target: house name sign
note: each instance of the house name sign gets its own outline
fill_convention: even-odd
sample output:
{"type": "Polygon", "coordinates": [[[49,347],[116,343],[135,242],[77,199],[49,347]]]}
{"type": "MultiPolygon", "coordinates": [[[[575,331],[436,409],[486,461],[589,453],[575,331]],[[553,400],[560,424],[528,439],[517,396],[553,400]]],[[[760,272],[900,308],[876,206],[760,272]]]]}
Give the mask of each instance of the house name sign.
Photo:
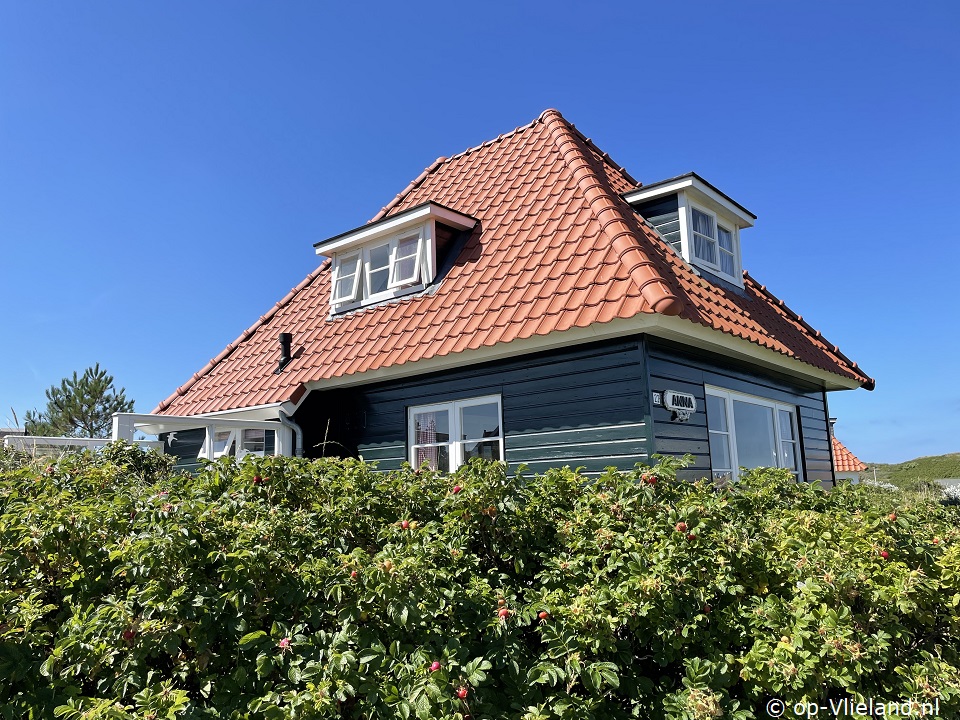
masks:
{"type": "Polygon", "coordinates": [[[674,413],[675,419],[686,422],[697,409],[697,403],[694,395],[671,390],[666,390],[661,393],[654,393],[654,404],[661,404],[668,410],[674,413]]]}

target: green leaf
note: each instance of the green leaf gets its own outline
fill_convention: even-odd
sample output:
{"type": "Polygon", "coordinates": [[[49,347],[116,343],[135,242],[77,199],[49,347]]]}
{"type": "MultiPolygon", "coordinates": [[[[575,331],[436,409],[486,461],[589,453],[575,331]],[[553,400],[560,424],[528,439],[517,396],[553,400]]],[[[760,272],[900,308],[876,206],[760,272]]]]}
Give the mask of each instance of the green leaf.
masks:
{"type": "Polygon", "coordinates": [[[254,642],[268,635],[264,630],[258,630],[246,634],[240,639],[239,644],[242,647],[254,642]]]}

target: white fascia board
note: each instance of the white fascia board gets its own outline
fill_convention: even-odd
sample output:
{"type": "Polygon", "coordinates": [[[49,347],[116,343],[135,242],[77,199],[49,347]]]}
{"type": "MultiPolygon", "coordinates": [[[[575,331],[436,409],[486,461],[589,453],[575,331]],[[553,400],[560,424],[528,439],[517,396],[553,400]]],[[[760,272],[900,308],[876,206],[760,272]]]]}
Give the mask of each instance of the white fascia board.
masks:
{"type": "Polygon", "coordinates": [[[683,177],[662,184],[658,183],[647,187],[643,187],[623,195],[624,199],[631,205],[686,190],[692,190],[695,194],[693,200],[697,200],[697,194],[713,203],[726,213],[737,219],[739,227],[753,227],[756,217],[702,181],[697,177],[692,175],[683,177]]]}
{"type": "Polygon", "coordinates": [[[862,386],[855,380],[817,368],[746,340],[680,318],[651,313],[642,313],[628,319],[617,319],[607,323],[525,338],[404,364],[306,383],[308,391],[361,385],[380,381],[397,379],[498,360],[595,341],[627,337],[643,333],[695,347],[771,369],[815,385],[825,390],[857,389],[862,386]]]}
{"type": "Polygon", "coordinates": [[[379,238],[386,238],[407,228],[417,226],[429,221],[440,222],[460,230],[472,229],[477,223],[476,219],[432,202],[429,202],[399,214],[315,244],[315,250],[318,255],[330,256],[331,254],[367,244],[379,238]]]}
{"type": "Polygon", "coordinates": [[[167,432],[203,428],[210,426],[222,428],[277,429],[281,427],[278,422],[279,418],[274,421],[249,418],[245,419],[237,417],[229,418],[196,415],[192,416],[174,416],[147,414],[125,413],[116,414],[133,423],[135,429],[149,435],[155,435],[167,432]]]}
{"type": "Polygon", "coordinates": [[[275,420],[279,419],[279,410],[287,411],[292,404],[288,402],[283,402],[219,411],[201,414],[194,417],[248,420],[275,420]]]}

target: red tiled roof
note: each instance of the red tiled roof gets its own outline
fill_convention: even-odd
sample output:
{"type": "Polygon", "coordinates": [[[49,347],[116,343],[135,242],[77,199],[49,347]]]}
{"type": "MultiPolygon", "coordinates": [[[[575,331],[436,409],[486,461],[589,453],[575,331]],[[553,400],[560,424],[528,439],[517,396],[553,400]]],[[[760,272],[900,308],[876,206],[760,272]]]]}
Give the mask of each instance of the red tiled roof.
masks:
{"type": "Polygon", "coordinates": [[[738,337],[872,388],[873,381],[791,310],[745,273],[744,294],[717,286],[696,275],[619,196],[639,185],[554,110],[545,111],[536,121],[451,158],[439,158],[373,219],[378,220],[432,200],[480,221],[454,264],[435,291],[329,318],[330,264],[327,260],[229,346],[154,410],[159,413],[188,415],[297,400],[305,393],[304,383],[355,374],[530,337],[651,313],[669,314],[738,337]],[[274,374],[278,355],[277,337],[280,332],[294,332],[294,346],[302,349],[281,374],[274,374]]]}
{"type": "Polygon", "coordinates": [[[834,462],[834,472],[861,472],[868,467],[862,462],[839,441],[835,436],[831,436],[832,447],[834,462]]]}

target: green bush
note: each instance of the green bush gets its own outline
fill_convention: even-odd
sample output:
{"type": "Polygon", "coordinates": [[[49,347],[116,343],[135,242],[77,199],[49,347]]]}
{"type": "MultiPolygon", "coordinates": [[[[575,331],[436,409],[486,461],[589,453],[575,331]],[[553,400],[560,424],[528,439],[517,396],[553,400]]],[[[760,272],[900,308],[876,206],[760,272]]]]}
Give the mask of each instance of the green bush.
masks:
{"type": "Polygon", "coordinates": [[[847,697],[939,699],[941,716],[959,712],[960,548],[956,509],[846,485],[830,491],[794,482],[782,471],[751,471],[732,489],[675,480],[677,461],[589,480],[563,468],[538,476],[506,475],[501,465],[471,464],[452,476],[409,469],[382,475],[360,461],[259,458],[211,463],[196,476],[174,473],[163,457],[117,443],[99,454],[68,455],[51,466],[0,453],[0,718],[450,718],[573,719],[762,717],[769,697],[791,703],[847,697]]]}

